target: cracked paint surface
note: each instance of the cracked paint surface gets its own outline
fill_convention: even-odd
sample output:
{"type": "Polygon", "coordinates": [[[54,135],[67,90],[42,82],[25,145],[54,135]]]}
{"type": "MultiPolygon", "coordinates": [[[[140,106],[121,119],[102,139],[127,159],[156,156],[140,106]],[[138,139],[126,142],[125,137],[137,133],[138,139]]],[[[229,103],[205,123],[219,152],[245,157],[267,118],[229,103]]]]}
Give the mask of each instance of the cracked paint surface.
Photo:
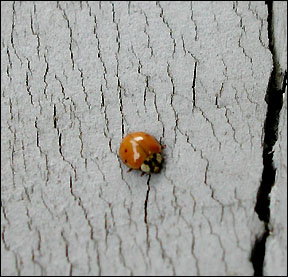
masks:
{"type": "Polygon", "coordinates": [[[267,10],[263,2],[16,2],[4,2],[2,8],[1,55],[2,76],[1,99],[1,253],[3,275],[231,275],[253,275],[253,268],[249,259],[252,245],[263,227],[254,211],[255,202],[262,171],[262,135],[266,109],[264,98],[272,66],[267,35],[267,10]],[[126,133],[135,130],[148,131],[166,145],[164,170],[160,175],[142,177],[136,172],[127,173],[117,154],[121,140],[126,133]]]}

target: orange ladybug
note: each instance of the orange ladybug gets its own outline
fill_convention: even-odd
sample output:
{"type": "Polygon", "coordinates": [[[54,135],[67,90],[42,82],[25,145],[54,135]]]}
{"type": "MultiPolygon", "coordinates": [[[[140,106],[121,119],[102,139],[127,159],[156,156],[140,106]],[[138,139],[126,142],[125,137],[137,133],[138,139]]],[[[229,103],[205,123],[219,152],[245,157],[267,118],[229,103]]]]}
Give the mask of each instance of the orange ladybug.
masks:
{"type": "Polygon", "coordinates": [[[129,171],[134,169],[141,170],[142,174],[147,173],[159,173],[163,164],[162,149],[166,146],[162,146],[152,135],[144,132],[134,132],[126,135],[126,137],[122,140],[119,151],[119,155],[122,161],[130,168],[129,171]]]}

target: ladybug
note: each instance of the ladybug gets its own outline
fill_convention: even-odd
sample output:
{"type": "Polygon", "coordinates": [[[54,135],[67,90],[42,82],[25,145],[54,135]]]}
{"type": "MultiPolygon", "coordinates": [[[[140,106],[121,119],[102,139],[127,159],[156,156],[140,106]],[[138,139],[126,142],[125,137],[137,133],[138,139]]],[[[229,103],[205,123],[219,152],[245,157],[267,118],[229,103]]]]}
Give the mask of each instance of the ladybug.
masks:
{"type": "Polygon", "coordinates": [[[143,132],[133,132],[126,135],[126,137],[122,140],[119,151],[119,155],[122,161],[130,168],[128,172],[134,169],[142,171],[142,175],[145,173],[159,173],[162,167],[164,159],[161,153],[163,148],[165,148],[165,145],[161,145],[153,136],[147,133],[143,132]]]}

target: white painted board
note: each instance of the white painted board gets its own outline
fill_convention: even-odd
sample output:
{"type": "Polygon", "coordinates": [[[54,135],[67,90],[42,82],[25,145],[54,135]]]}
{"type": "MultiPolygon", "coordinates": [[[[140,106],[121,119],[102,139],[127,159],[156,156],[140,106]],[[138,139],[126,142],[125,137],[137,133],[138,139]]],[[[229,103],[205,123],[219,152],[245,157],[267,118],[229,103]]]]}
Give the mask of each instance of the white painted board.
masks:
{"type": "Polygon", "coordinates": [[[250,255],[257,236],[263,232],[263,226],[254,210],[255,202],[263,168],[262,157],[263,129],[267,106],[264,99],[272,67],[272,57],[268,47],[267,24],[267,8],[264,2],[55,2],[1,2],[1,251],[1,275],[254,275],[250,255]],[[129,131],[147,131],[166,144],[165,155],[166,162],[162,173],[148,178],[135,171],[128,173],[117,154],[122,137],[129,131]]]}

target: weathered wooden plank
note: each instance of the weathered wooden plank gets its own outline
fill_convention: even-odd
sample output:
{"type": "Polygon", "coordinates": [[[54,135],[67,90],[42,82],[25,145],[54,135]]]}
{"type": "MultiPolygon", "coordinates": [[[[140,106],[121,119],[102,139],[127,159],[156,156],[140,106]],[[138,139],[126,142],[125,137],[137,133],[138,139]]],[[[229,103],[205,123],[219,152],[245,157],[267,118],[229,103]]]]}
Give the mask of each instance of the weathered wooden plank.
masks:
{"type": "Polygon", "coordinates": [[[1,36],[1,225],[1,275],[253,275],[250,255],[255,239],[264,229],[253,209],[263,169],[262,158],[263,129],[266,111],[265,94],[272,67],[272,60],[267,37],[267,9],[264,2],[44,2],[1,2],[2,27],[1,36]],[[116,154],[122,138],[127,132],[137,130],[148,131],[167,145],[165,168],[160,175],[140,177],[138,172],[128,173],[116,154]]]}

